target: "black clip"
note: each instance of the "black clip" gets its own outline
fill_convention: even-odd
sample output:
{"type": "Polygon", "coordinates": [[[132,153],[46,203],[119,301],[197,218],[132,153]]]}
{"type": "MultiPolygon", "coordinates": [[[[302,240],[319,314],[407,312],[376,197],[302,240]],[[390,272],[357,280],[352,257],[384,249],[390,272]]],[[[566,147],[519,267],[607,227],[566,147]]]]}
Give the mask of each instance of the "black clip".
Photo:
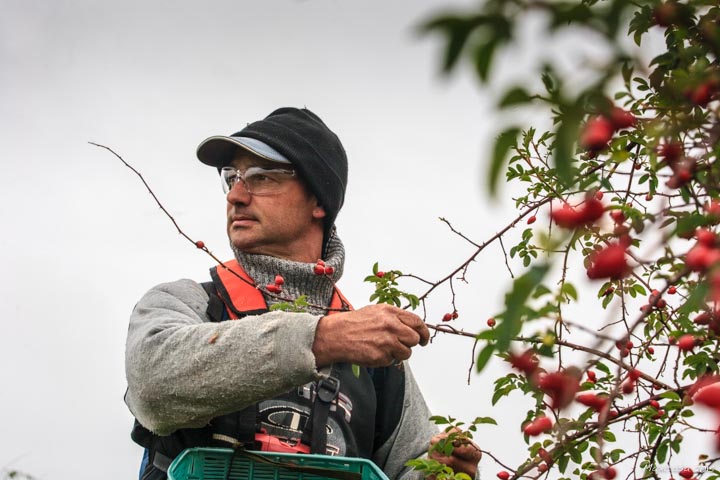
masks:
{"type": "Polygon", "coordinates": [[[340,382],[336,377],[329,376],[318,381],[317,388],[317,398],[325,403],[329,403],[335,400],[338,396],[340,388],[340,382]]]}

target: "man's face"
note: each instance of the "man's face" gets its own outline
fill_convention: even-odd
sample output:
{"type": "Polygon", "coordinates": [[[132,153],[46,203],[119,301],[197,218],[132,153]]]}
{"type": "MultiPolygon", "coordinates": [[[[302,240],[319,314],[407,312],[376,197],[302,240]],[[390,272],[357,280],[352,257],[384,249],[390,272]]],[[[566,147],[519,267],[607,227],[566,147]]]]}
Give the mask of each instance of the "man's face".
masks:
{"type": "MultiPolygon", "coordinates": [[[[232,245],[242,252],[269,255],[296,261],[313,262],[320,258],[322,246],[324,209],[318,205],[317,200],[297,176],[286,177],[279,193],[271,195],[250,195],[242,181],[238,181],[227,195],[227,216],[228,236],[232,245]]],[[[253,166],[268,168],[288,168],[288,165],[275,163],[258,157],[240,149],[230,165],[242,172],[253,166]]]]}

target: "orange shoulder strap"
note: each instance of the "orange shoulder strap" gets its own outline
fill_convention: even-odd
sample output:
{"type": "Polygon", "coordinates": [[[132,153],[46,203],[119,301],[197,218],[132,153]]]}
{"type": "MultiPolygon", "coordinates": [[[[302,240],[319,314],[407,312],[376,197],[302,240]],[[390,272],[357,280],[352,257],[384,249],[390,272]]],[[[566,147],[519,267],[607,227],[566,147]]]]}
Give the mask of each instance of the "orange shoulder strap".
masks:
{"type": "MultiPolygon", "coordinates": [[[[243,316],[263,313],[267,312],[268,308],[261,291],[257,289],[253,281],[238,262],[234,259],[214,267],[210,271],[211,275],[219,296],[225,305],[231,319],[236,319],[243,316]]],[[[336,288],[330,303],[328,315],[341,310],[353,309],[351,305],[340,291],[336,288]]]]}

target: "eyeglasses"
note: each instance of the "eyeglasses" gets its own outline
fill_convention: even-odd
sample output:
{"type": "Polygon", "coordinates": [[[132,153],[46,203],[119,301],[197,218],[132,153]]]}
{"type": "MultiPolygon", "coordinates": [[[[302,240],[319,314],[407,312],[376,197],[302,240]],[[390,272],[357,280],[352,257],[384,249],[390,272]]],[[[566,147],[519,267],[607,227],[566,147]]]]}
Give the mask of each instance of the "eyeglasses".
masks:
{"type": "Polygon", "coordinates": [[[295,171],[291,169],[268,169],[256,166],[250,167],[242,172],[235,168],[230,166],[222,167],[221,174],[221,179],[223,190],[227,195],[239,181],[242,181],[249,194],[256,195],[273,195],[281,192],[288,179],[295,176],[295,171]]]}

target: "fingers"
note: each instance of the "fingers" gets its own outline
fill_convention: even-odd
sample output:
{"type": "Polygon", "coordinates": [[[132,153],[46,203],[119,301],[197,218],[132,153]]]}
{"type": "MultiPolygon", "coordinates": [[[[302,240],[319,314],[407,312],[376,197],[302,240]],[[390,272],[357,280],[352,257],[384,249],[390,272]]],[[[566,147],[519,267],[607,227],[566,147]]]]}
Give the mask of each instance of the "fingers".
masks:
{"type": "Polygon", "coordinates": [[[418,334],[419,340],[416,344],[418,343],[423,346],[428,344],[430,335],[429,330],[420,317],[412,313],[402,309],[397,309],[397,315],[402,323],[410,328],[418,334]]]}
{"type": "Polygon", "coordinates": [[[423,321],[416,315],[394,306],[384,304],[380,305],[370,305],[354,311],[343,312],[324,317],[318,322],[313,347],[317,365],[322,366],[339,361],[371,367],[381,367],[390,365],[395,361],[407,360],[412,355],[412,348],[419,344],[424,345],[429,342],[429,331],[423,321]]]}
{"type": "MultiPolygon", "coordinates": [[[[454,447],[450,456],[446,456],[439,452],[432,452],[429,457],[450,467],[456,472],[462,472],[466,473],[472,477],[474,477],[477,471],[477,467],[482,455],[480,448],[473,442],[466,438],[462,438],[455,441],[454,447]]],[[[443,432],[433,437],[430,442],[431,446],[435,445],[442,439],[447,438],[451,432],[460,432],[460,430],[455,428],[449,432],[443,432]]]]}

